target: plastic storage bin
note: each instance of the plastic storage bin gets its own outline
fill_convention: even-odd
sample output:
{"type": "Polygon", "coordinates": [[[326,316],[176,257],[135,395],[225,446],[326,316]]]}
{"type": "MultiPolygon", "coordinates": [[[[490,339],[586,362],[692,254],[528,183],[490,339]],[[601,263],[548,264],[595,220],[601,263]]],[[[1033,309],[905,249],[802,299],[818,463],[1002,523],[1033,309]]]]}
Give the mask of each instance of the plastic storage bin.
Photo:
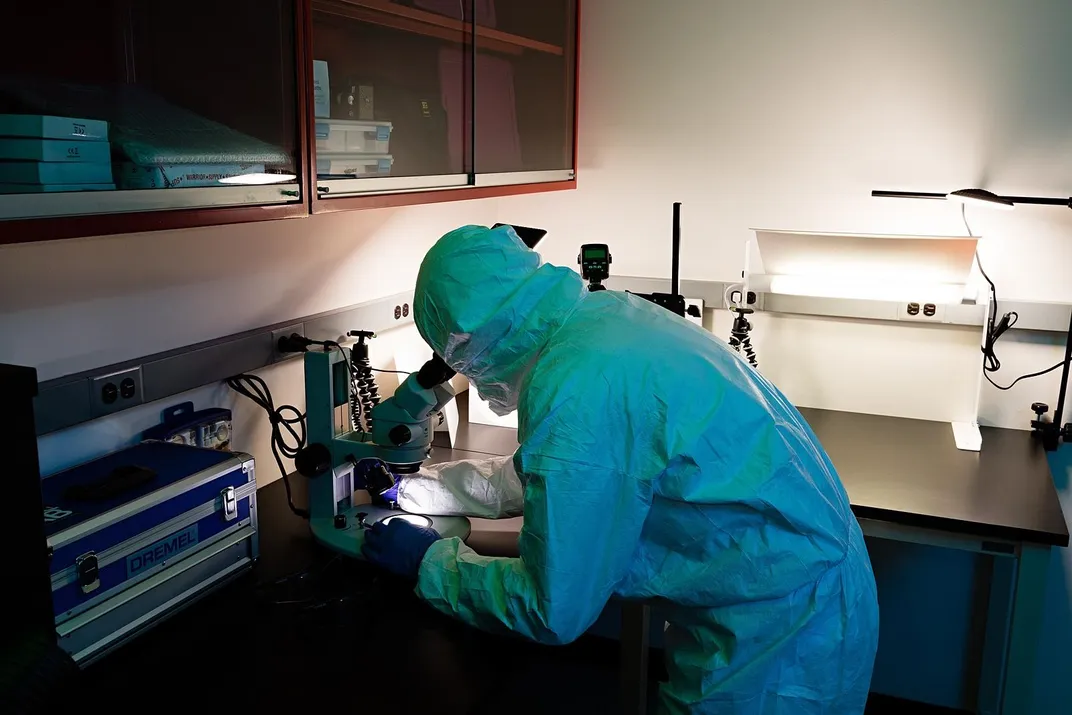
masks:
{"type": "Polygon", "coordinates": [[[391,122],[383,122],[356,120],[333,120],[315,122],[317,152],[387,155],[389,151],[390,139],[393,127],[391,122]]]}
{"type": "Polygon", "coordinates": [[[393,164],[393,157],[389,155],[351,154],[331,154],[319,153],[317,157],[317,175],[322,178],[353,178],[390,176],[393,164]]]}

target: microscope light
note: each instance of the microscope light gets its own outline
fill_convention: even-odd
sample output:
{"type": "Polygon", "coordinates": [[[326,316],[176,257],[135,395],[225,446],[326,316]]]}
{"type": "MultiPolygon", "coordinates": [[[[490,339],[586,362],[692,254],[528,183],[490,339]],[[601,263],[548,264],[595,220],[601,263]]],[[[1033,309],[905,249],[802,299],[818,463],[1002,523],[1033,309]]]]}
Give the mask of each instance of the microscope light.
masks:
{"type": "Polygon", "coordinates": [[[386,524],[385,525],[394,520],[399,520],[404,521],[418,527],[430,527],[432,523],[430,519],[424,516],[406,513],[408,514],[398,514],[387,517],[381,520],[381,523],[386,524]]]}

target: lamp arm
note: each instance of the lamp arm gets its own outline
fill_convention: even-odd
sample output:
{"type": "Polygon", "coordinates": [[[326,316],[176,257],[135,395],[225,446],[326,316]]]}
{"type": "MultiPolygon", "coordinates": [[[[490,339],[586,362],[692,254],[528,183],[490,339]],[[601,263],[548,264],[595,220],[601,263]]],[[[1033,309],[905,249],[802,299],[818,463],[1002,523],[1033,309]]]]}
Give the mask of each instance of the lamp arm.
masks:
{"type": "MultiPolygon", "coordinates": [[[[1003,199],[1013,204],[1026,204],[1041,205],[1064,206],[1072,209],[1072,198],[1011,196],[995,196],[996,198],[1003,199]]],[[[934,200],[945,200],[950,196],[946,193],[872,190],[871,196],[877,198],[925,199],[934,200]]]]}
{"type": "Polygon", "coordinates": [[[1043,205],[1064,206],[1072,209],[1072,197],[1066,198],[1028,197],[1007,196],[1002,197],[1015,204],[1026,204],[1043,205]]]}

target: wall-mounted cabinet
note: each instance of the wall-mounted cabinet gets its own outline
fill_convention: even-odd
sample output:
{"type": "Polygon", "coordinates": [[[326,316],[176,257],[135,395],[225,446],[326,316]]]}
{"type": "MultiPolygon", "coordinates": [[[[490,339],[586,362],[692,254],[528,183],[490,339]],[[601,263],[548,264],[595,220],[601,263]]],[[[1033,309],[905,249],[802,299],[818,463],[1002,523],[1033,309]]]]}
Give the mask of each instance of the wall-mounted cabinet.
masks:
{"type": "Polygon", "coordinates": [[[298,0],[109,0],[91,3],[78,0],[17,1],[17,10],[0,29],[0,194],[0,243],[302,215],[306,211],[301,162],[304,140],[297,41],[300,18],[298,0]]]}
{"type": "Polygon", "coordinates": [[[0,33],[0,238],[5,243],[304,216],[312,213],[573,188],[575,176],[576,79],[578,0],[107,0],[87,6],[83,1],[59,0],[37,3],[19,1],[19,11],[0,33]]]}
{"type": "Polygon", "coordinates": [[[576,1],[567,0],[312,0],[311,47],[317,99],[314,103],[316,192],[313,211],[400,204],[573,187],[575,145],[576,1]]]}

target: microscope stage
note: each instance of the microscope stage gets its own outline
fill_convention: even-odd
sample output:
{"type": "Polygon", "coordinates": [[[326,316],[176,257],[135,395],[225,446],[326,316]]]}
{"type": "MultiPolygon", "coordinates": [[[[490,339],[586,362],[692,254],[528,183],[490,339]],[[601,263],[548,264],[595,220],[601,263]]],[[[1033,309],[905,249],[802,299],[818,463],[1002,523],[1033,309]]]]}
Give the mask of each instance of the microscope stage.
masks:
{"type": "Polygon", "coordinates": [[[458,537],[464,540],[470,535],[470,521],[463,517],[423,516],[367,504],[354,507],[342,512],[346,519],[345,527],[337,528],[333,518],[318,518],[310,519],[310,527],[315,539],[325,546],[337,552],[356,558],[362,558],[361,551],[366,526],[379,522],[387,522],[393,519],[402,519],[419,526],[428,526],[434,529],[444,538],[458,537]],[[363,524],[358,514],[363,514],[363,524]]]}

